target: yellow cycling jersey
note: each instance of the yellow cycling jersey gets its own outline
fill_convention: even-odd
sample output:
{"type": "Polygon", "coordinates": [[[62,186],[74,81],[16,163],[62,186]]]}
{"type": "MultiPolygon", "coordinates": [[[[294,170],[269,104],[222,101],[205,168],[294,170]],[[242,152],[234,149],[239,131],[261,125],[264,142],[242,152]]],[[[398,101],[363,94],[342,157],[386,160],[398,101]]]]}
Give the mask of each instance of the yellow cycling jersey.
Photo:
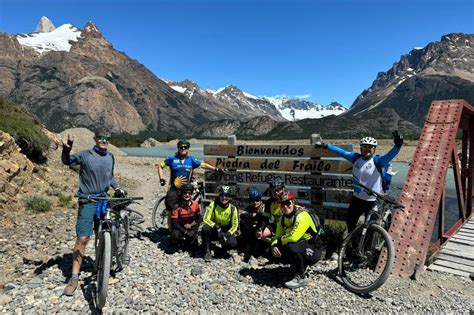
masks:
{"type": "Polygon", "coordinates": [[[222,226],[226,226],[231,225],[231,226],[228,232],[233,235],[238,231],[239,223],[239,217],[238,212],[235,206],[230,203],[224,208],[212,201],[207,208],[203,218],[203,222],[212,228],[216,225],[216,223],[222,226]]]}
{"type": "Polygon", "coordinates": [[[316,234],[317,230],[316,227],[309,213],[302,207],[295,205],[295,209],[296,213],[292,217],[288,218],[283,215],[277,223],[277,228],[273,239],[271,245],[279,245],[284,246],[289,243],[295,243],[302,240],[308,240],[312,238],[311,232],[309,233],[308,229],[312,229],[316,234]]]}

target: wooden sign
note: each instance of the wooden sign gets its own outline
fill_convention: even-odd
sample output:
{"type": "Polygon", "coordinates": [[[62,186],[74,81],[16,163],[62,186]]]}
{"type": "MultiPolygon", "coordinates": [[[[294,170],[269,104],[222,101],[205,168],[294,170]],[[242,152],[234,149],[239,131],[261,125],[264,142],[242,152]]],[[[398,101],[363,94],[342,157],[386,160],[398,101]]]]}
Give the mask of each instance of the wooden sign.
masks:
{"type": "MultiPolygon", "coordinates": [[[[204,154],[206,155],[239,157],[243,156],[256,157],[266,157],[271,156],[286,157],[290,158],[295,157],[299,158],[304,157],[336,157],[336,154],[324,148],[316,148],[312,145],[204,145],[204,154]]],[[[348,151],[352,151],[352,145],[342,145],[341,148],[348,151]]]]}
{"type": "Polygon", "coordinates": [[[284,182],[285,186],[303,186],[319,188],[333,188],[352,189],[352,175],[315,175],[296,173],[281,173],[261,172],[231,171],[233,172],[218,173],[206,171],[204,175],[205,182],[213,182],[221,184],[230,183],[266,184],[275,179],[279,179],[284,182]]]}
{"type": "Polygon", "coordinates": [[[297,172],[311,172],[326,173],[349,174],[352,172],[352,165],[350,162],[341,160],[321,160],[297,159],[293,160],[289,159],[279,159],[275,158],[259,159],[237,158],[215,158],[209,159],[205,158],[204,162],[216,167],[229,169],[248,170],[273,171],[279,171],[286,172],[290,171],[297,172]]]}
{"type": "MultiPolygon", "coordinates": [[[[304,199],[313,204],[319,204],[323,202],[340,203],[347,203],[351,202],[353,190],[351,189],[326,189],[316,190],[308,187],[294,186],[286,186],[288,190],[293,192],[298,200],[304,199]]],[[[268,187],[268,185],[258,184],[254,185],[250,184],[227,184],[232,188],[234,197],[238,199],[247,199],[248,195],[251,190],[256,190],[264,194],[268,187]]],[[[221,184],[206,182],[205,185],[205,191],[208,196],[217,197],[217,189],[221,184]]]]}

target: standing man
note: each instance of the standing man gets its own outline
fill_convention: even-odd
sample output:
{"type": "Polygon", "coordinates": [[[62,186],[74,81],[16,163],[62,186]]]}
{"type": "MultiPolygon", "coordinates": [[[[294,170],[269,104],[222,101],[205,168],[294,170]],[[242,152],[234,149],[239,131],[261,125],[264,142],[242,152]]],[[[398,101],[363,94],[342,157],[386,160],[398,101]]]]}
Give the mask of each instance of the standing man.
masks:
{"type": "MultiPolygon", "coordinates": [[[[378,193],[382,193],[382,175],[379,170],[382,170],[399,152],[403,144],[403,138],[397,131],[393,131],[394,146],[389,152],[384,155],[375,155],[377,144],[377,140],[371,137],[365,137],[360,140],[360,153],[354,152],[348,152],[337,146],[332,144],[316,143],[315,146],[325,148],[344,158],[353,164],[353,168],[352,172],[355,183],[360,183],[364,185],[378,193]]],[[[376,198],[372,196],[356,185],[354,187],[353,197],[349,206],[346,222],[349,234],[355,228],[360,217],[363,213],[367,214],[376,204],[376,198]]]]}
{"type": "Polygon", "coordinates": [[[73,251],[72,276],[62,294],[69,296],[73,295],[78,286],[80,269],[84,256],[86,247],[95,226],[96,221],[94,217],[96,212],[97,204],[86,200],[88,196],[106,196],[110,186],[115,190],[114,196],[119,197],[125,196],[125,192],[120,189],[114,177],[114,156],[107,150],[110,139],[110,133],[106,131],[97,131],[94,137],[95,145],[92,149],[81,151],[71,156],[70,152],[73,146],[74,136],[68,135],[68,139],[63,143],[62,158],[63,164],[71,166],[80,165],[79,178],[79,190],[76,195],[79,197],[79,207],[76,225],[76,233],[77,239],[73,251]]]}
{"type": "Polygon", "coordinates": [[[302,207],[295,205],[295,195],[291,192],[285,192],[279,196],[279,204],[283,214],[277,222],[276,231],[271,244],[271,251],[273,256],[277,258],[281,258],[291,264],[291,268],[294,276],[292,280],[285,282],[285,286],[292,289],[307,285],[307,281],[305,273],[307,267],[314,264],[319,261],[320,256],[320,252],[316,246],[317,228],[310,214],[302,207]]]}
{"type": "Polygon", "coordinates": [[[189,155],[190,143],[188,140],[179,140],[177,144],[177,151],[174,156],[170,156],[158,165],[158,173],[161,186],[166,186],[166,180],[164,179],[163,170],[166,166],[170,168],[170,177],[169,188],[167,193],[165,202],[166,208],[170,211],[177,208],[178,206],[179,197],[178,190],[182,184],[190,182],[193,170],[199,167],[216,172],[223,172],[224,170],[210,165],[199,160],[194,157],[189,155]]]}

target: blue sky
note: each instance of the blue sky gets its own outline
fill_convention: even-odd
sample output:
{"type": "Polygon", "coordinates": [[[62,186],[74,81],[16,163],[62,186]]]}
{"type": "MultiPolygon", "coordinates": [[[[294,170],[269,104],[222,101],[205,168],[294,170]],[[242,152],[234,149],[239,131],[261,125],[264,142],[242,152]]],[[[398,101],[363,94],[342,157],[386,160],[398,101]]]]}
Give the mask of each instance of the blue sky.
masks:
{"type": "Polygon", "coordinates": [[[215,89],[232,84],[254,95],[311,95],[310,99],[321,104],[338,101],[348,108],[364,89],[370,87],[378,72],[387,71],[400,57],[415,47],[423,47],[433,41],[439,41],[442,35],[455,32],[474,33],[474,1],[462,0],[330,0],[322,1],[282,0],[270,1],[206,0],[132,1],[118,0],[98,1],[44,0],[40,1],[0,0],[0,31],[12,34],[33,32],[42,15],[51,19],[56,27],[69,22],[81,29],[91,19],[114,47],[142,63],[162,79],[182,80],[191,78],[202,87],[215,89]]]}

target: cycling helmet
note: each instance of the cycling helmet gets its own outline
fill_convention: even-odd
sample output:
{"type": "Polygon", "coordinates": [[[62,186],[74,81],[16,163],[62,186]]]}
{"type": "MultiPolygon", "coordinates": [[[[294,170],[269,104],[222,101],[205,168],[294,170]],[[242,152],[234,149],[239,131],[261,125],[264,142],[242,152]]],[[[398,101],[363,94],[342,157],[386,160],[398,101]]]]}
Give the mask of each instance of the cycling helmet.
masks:
{"type": "Polygon", "coordinates": [[[279,178],[275,178],[269,182],[269,187],[271,190],[280,189],[285,187],[284,182],[279,178]]]}
{"type": "Polygon", "coordinates": [[[254,200],[258,200],[262,198],[262,194],[259,191],[255,190],[251,190],[249,193],[249,199],[254,200]]]}
{"type": "Polygon", "coordinates": [[[177,145],[178,149],[181,145],[185,145],[189,147],[190,147],[190,143],[189,141],[185,139],[182,139],[178,141],[177,145]]]}
{"type": "Polygon", "coordinates": [[[360,143],[361,147],[363,145],[368,145],[377,146],[377,140],[371,137],[365,137],[361,139],[360,138],[360,143]]]}
{"type": "Polygon", "coordinates": [[[194,186],[190,183],[184,183],[180,188],[181,192],[191,192],[191,194],[194,190],[194,186]]]}
{"type": "Polygon", "coordinates": [[[227,196],[231,195],[231,187],[226,185],[223,185],[219,187],[218,190],[217,190],[220,196],[227,196]]]}
{"type": "Polygon", "coordinates": [[[296,199],[294,193],[289,191],[285,191],[284,193],[279,195],[278,202],[282,203],[283,202],[290,200],[294,200],[296,199]]]}

